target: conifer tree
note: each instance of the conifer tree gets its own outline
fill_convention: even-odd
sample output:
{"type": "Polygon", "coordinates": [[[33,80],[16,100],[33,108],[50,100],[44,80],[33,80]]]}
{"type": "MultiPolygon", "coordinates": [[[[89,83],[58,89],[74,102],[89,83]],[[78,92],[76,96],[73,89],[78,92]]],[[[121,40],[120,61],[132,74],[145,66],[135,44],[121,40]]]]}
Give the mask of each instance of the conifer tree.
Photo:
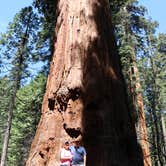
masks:
{"type": "Polygon", "coordinates": [[[152,145],[154,156],[154,163],[158,165],[163,165],[166,163],[164,155],[165,154],[164,141],[164,136],[162,124],[163,117],[163,112],[162,112],[165,108],[164,102],[165,90],[165,85],[163,81],[164,78],[166,73],[165,72],[165,53],[161,53],[159,49],[161,48],[160,41],[161,43],[160,38],[161,36],[156,39],[155,38],[152,33],[150,29],[147,31],[148,55],[148,61],[149,63],[147,67],[148,71],[148,75],[146,79],[144,79],[149,81],[145,83],[147,84],[147,90],[148,108],[150,113],[151,119],[152,130],[151,134],[153,139],[152,140],[153,144],[152,145]]]}
{"type": "Polygon", "coordinates": [[[161,48],[161,44],[164,49],[164,40],[160,40],[162,35],[163,39],[164,39],[164,34],[158,36],[157,37],[155,33],[157,25],[158,25],[157,22],[153,22],[150,20],[144,20],[144,28],[145,26],[144,32],[145,36],[144,41],[144,48],[140,54],[139,65],[140,72],[142,85],[143,85],[143,89],[145,108],[147,112],[146,116],[147,118],[148,126],[149,140],[151,152],[151,157],[154,165],[161,165],[165,164],[164,157],[164,150],[163,146],[164,142],[163,137],[164,139],[163,134],[162,120],[165,120],[161,117],[164,115],[162,110],[166,109],[165,108],[163,100],[164,99],[165,89],[164,81],[163,81],[165,73],[165,69],[163,64],[165,63],[165,58],[164,51],[160,52],[161,48]]]}
{"type": "Polygon", "coordinates": [[[3,47],[2,52],[3,50],[3,58],[7,58],[8,66],[8,67],[10,71],[5,71],[9,73],[9,78],[12,85],[12,86],[9,97],[9,106],[5,108],[8,113],[8,119],[6,123],[6,130],[4,135],[2,152],[1,155],[1,166],[5,165],[6,158],[8,146],[10,134],[11,124],[12,124],[13,112],[15,105],[16,98],[17,92],[21,86],[22,84],[23,78],[24,80],[28,73],[27,70],[28,64],[32,59],[33,56],[32,51],[33,47],[33,43],[35,39],[35,32],[34,30],[32,35],[32,29],[35,29],[38,25],[38,19],[33,12],[32,7],[27,7],[23,9],[22,9],[20,13],[16,15],[13,22],[9,25],[9,29],[7,33],[2,35],[1,44],[3,47]],[[33,41],[28,40],[33,36],[33,41]]]}
{"type": "Polygon", "coordinates": [[[24,166],[28,156],[28,153],[32,139],[33,139],[37,124],[39,119],[42,100],[44,92],[45,84],[46,80],[46,76],[42,74],[38,74],[27,86],[26,84],[23,88],[22,86],[17,93],[16,106],[14,110],[14,115],[12,123],[11,134],[9,145],[8,156],[8,165],[11,165],[24,166]]]}
{"type": "Polygon", "coordinates": [[[142,21],[144,18],[145,13],[146,9],[143,7],[138,5],[138,1],[134,0],[130,1],[128,1],[124,3],[122,8],[118,11],[114,17],[115,30],[117,34],[117,38],[119,47],[119,52],[121,57],[121,61],[123,70],[123,74],[128,88],[129,104],[133,111],[132,114],[135,121],[137,121],[137,136],[143,150],[144,161],[144,165],[149,166],[151,165],[151,162],[148,141],[147,132],[145,118],[144,108],[142,96],[141,91],[141,85],[139,79],[139,72],[137,66],[137,55],[143,46],[142,43],[142,32],[144,29],[144,25],[142,21]]]}

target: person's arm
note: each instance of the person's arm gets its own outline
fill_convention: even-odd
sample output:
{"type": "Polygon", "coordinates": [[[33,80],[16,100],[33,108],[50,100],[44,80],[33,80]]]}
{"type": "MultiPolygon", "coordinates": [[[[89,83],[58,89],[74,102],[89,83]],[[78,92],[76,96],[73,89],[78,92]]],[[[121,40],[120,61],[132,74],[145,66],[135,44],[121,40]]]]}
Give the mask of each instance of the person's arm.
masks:
{"type": "Polygon", "coordinates": [[[84,166],[86,166],[86,159],[87,161],[86,157],[87,153],[86,155],[86,151],[84,147],[81,148],[83,148],[84,158],[84,166]]]}
{"type": "Polygon", "coordinates": [[[84,166],[86,166],[86,155],[84,155],[84,166]]]}

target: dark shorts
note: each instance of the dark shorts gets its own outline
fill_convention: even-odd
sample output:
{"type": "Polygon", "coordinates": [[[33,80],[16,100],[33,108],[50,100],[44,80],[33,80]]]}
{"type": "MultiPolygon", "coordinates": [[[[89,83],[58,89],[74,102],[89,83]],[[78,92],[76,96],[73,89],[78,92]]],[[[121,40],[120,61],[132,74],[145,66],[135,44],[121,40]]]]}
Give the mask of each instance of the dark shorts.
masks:
{"type": "Polygon", "coordinates": [[[85,164],[81,163],[83,164],[72,164],[72,166],[83,166],[85,164]]]}

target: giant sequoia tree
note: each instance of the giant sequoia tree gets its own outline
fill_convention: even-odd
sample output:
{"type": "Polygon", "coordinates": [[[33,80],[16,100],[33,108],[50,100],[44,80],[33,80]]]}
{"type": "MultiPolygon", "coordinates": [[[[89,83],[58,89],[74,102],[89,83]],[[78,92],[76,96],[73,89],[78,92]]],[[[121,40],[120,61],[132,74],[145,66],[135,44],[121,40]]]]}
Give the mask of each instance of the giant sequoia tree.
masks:
{"type": "Polygon", "coordinates": [[[62,142],[66,140],[72,140],[80,137],[87,151],[87,165],[100,166],[120,165],[127,166],[139,166],[143,165],[142,152],[140,147],[137,142],[134,122],[130,115],[131,111],[127,104],[124,82],[123,82],[114,40],[109,8],[109,4],[108,0],[59,0],[57,5],[58,15],[56,27],[56,34],[55,49],[50,68],[50,72],[48,77],[46,91],[43,102],[42,109],[42,114],[34,140],[32,144],[27,166],[48,166],[59,165],[59,152],[62,142]]]}
{"type": "Polygon", "coordinates": [[[140,143],[143,151],[144,165],[145,166],[149,166],[151,165],[151,161],[148,142],[147,132],[145,120],[144,106],[141,91],[141,87],[139,75],[139,71],[137,67],[137,57],[140,53],[144,47],[142,40],[143,40],[143,32],[146,26],[144,22],[145,22],[145,13],[146,9],[143,7],[138,5],[138,1],[136,0],[128,1],[128,3],[125,3],[124,7],[115,15],[113,15],[115,21],[117,34],[119,40],[118,44],[119,48],[119,53],[121,57],[121,61],[123,69],[123,73],[128,89],[128,94],[130,106],[133,112],[133,117],[136,119],[137,123],[137,136],[140,143]]]}

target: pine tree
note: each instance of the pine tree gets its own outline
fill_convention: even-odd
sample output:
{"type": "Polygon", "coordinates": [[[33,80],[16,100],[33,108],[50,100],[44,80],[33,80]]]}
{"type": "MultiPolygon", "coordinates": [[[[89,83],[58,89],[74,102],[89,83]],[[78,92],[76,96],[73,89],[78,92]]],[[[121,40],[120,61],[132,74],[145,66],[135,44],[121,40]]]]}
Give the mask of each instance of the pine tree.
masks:
{"type": "Polygon", "coordinates": [[[23,166],[25,165],[25,161],[27,160],[29,148],[36,129],[36,126],[38,122],[40,114],[40,110],[43,96],[46,79],[46,78],[43,74],[39,74],[38,76],[27,85],[23,87],[17,92],[16,107],[14,111],[14,116],[12,124],[10,142],[9,141],[8,160],[8,165],[12,165],[23,166]]]}
{"type": "Polygon", "coordinates": [[[2,143],[4,142],[2,142],[4,134],[5,127],[4,125],[6,121],[7,117],[7,114],[6,109],[9,104],[9,97],[11,86],[11,85],[8,78],[6,77],[1,77],[0,80],[0,131],[1,135],[0,144],[0,153],[2,150],[2,143]]]}
{"type": "Polygon", "coordinates": [[[21,82],[26,76],[27,78],[27,71],[28,63],[31,61],[32,57],[32,53],[33,41],[35,40],[35,36],[34,34],[29,34],[31,33],[33,28],[35,29],[38,24],[38,20],[34,13],[33,12],[32,7],[25,7],[19,14],[18,13],[14,19],[13,23],[9,25],[9,31],[5,34],[2,37],[1,43],[3,47],[2,52],[3,50],[3,56],[4,58],[8,57],[8,67],[10,71],[5,71],[9,73],[10,82],[11,81],[12,82],[12,86],[9,97],[9,107],[5,107],[8,113],[8,118],[6,126],[6,130],[4,136],[3,146],[1,160],[1,166],[5,165],[6,158],[8,146],[10,134],[11,124],[12,124],[13,112],[15,105],[17,91],[18,91],[22,84],[21,82]],[[33,37],[30,35],[33,35],[34,39],[34,40],[30,42],[30,37],[33,37]]]}

